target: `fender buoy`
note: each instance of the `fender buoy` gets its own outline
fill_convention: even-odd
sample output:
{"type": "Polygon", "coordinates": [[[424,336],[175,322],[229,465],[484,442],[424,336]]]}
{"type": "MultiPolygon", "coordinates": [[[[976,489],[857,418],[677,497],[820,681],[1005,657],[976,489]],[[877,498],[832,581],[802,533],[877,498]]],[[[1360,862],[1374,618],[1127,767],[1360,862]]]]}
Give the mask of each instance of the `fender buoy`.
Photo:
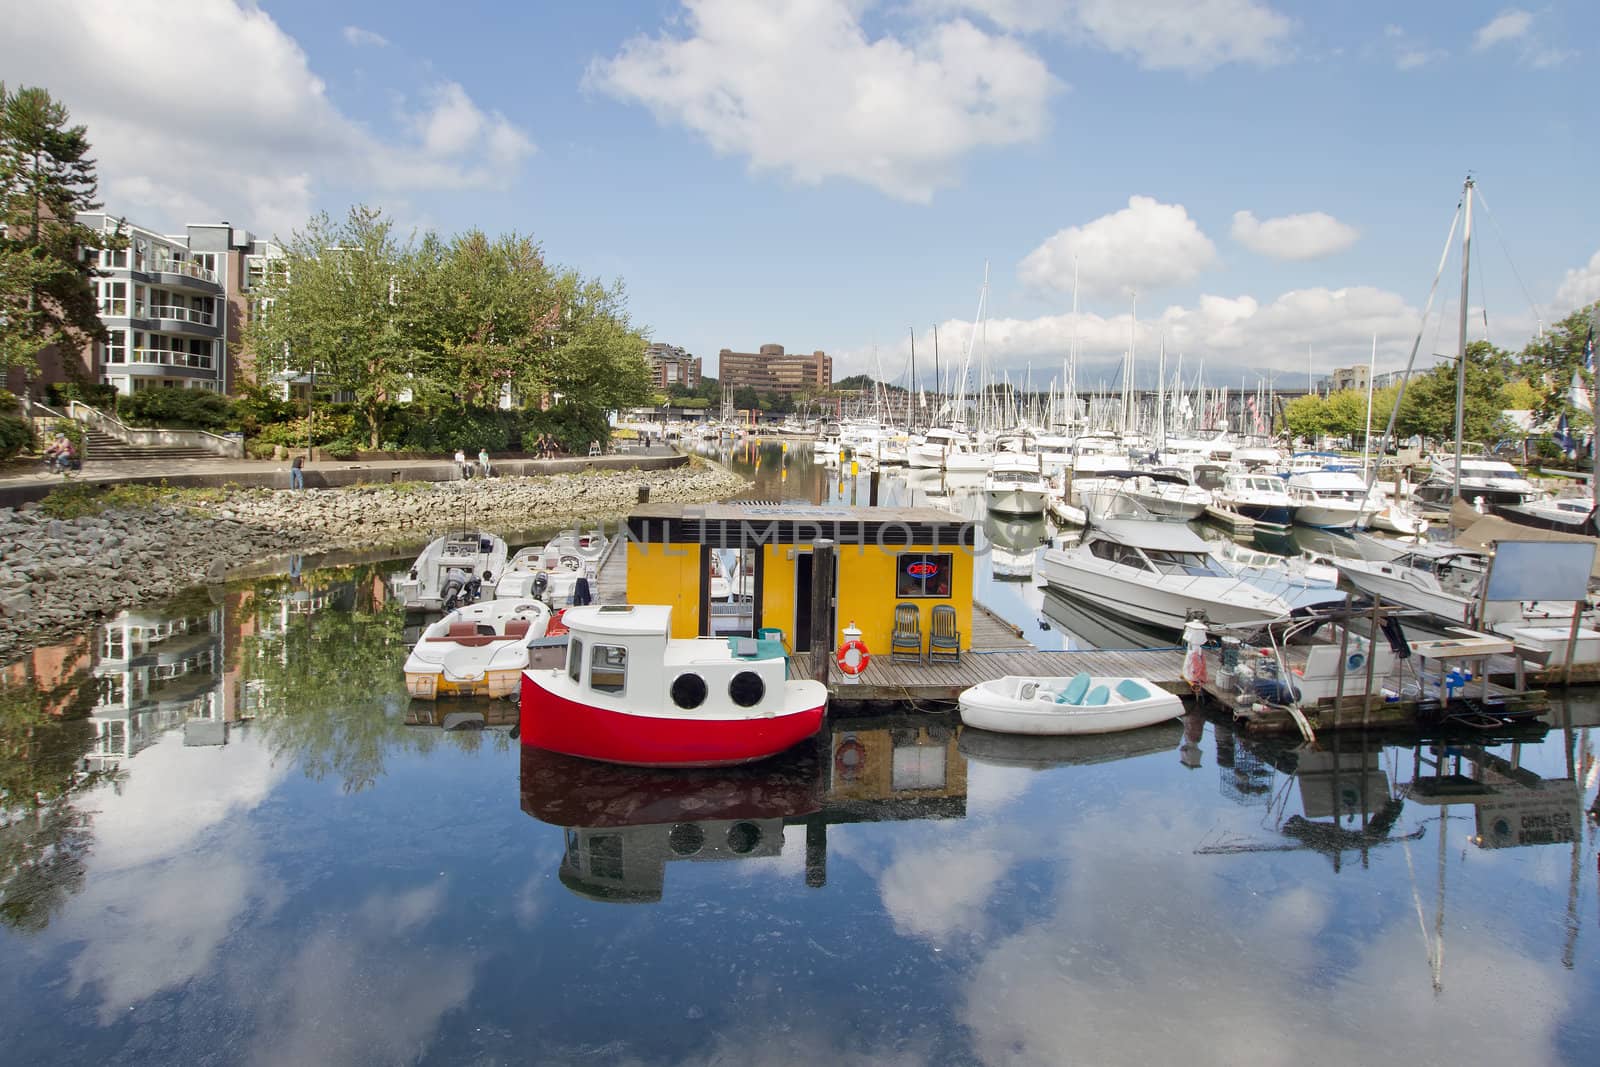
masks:
{"type": "Polygon", "coordinates": [[[862,641],[853,638],[841,645],[836,654],[836,662],[842,672],[850,676],[860,675],[870,664],[870,652],[862,641]]]}
{"type": "Polygon", "coordinates": [[[858,779],[864,767],[865,747],[853,734],[847,734],[837,747],[835,754],[835,769],[841,779],[852,780],[858,779]]]}

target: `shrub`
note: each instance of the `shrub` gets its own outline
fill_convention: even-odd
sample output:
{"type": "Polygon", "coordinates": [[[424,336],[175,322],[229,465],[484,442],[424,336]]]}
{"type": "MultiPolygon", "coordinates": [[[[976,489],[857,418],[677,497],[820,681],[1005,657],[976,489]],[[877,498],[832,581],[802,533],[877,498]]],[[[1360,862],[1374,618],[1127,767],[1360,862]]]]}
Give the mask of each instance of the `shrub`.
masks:
{"type": "Polygon", "coordinates": [[[402,448],[435,453],[449,453],[459,448],[474,454],[481,448],[500,453],[516,445],[519,439],[517,413],[482,409],[448,410],[428,412],[413,407],[396,413],[383,436],[396,439],[402,448]]]}
{"type": "Polygon", "coordinates": [[[525,448],[531,448],[540,434],[549,434],[557,440],[564,451],[580,455],[586,455],[589,442],[597,441],[604,445],[610,438],[611,428],[605,413],[599,410],[568,403],[558,405],[546,411],[529,410],[523,413],[522,426],[522,439],[525,448]]]}
{"type": "Polygon", "coordinates": [[[66,483],[48,493],[40,502],[40,510],[52,518],[68,520],[90,515],[98,515],[107,508],[104,490],[89,483],[79,481],[66,483]]]}
{"type": "Polygon", "coordinates": [[[93,407],[109,411],[115,407],[119,394],[114,386],[96,383],[76,382],[60,382],[47,385],[46,390],[47,403],[52,407],[65,408],[70,400],[76,399],[93,407]]]}
{"type": "Polygon", "coordinates": [[[276,393],[255,384],[248,385],[234,400],[234,416],[239,427],[248,435],[256,435],[272,424],[286,422],[297,417],[304,406],[291,400],[284,400],[276,393]]]}
{"type": "MultiPolygon", "coordinates": [[[[353,438],[355,431],[355,419],[353,415],[314,410],[311,420],[311,441],[313,445],[325,445],[336,440],[353,438]]],[[[266,444],[305,448],[307,441],[307,420],[303,417],[291,421],[274,423],[263,427],[255,440],[266,444]]]]}
{"type": "Polygon", "coordinates": [[[165,387],[140,391],[117,399],[117,412],[123,420],[135,426],[159,426],[184,429],[221,430],[233,423],[232,403],[225,397],[207,390],[165,387]]]}
{"type": "Polygon", "coordinates": [[[0,459],[11,459],[26,448],[32,448],[35,443],[35,436],[30,422],[17,415],[8,412],[0,414],[0,459]]]}

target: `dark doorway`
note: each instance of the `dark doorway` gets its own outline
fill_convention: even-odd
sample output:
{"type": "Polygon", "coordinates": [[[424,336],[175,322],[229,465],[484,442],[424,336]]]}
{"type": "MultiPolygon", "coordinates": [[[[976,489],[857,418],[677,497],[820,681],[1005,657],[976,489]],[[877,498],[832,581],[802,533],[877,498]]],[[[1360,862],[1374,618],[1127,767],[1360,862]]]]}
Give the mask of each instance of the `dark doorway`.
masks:
{"type": "MultiPolygon", "coordinates": [[[[794,649],[797,653],[811,651],[810,634],[811,630],[813,557],[810,552],[796,553],[795,612],[794,649]]],[[[829,630],[830,636],[830,647],[834,643],[837,627],[838,559],[834,557],[834,585],[835,595],[830,606],[829,630]]]]}

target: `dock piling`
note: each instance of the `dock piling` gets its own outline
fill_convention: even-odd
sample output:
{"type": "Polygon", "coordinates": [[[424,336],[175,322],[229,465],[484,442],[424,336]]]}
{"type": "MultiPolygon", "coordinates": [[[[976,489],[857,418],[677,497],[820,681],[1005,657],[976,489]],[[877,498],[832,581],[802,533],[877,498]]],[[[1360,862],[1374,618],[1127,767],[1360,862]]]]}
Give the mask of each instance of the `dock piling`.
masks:
{"type": "Polygon", "coordinates": [[[828,667],[833,651],[832,628],[835,564],[835,542],[827,537],[812,541],[811,601],[810,630],[811,674],[812,678],[825,684],[828,682],[828,667]]]}

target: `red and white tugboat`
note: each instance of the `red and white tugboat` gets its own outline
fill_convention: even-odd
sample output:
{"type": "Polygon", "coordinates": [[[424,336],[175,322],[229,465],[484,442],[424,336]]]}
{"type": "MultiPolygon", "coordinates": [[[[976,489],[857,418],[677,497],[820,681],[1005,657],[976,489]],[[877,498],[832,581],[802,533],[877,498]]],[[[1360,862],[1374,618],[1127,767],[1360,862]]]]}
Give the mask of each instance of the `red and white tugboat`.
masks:
{"type": "Polygon", "coordinates": [[[642,766],[683,767],[723,766],[751,762],[777,754],[814,735],[821,727],[829,694],[822,682],[786,679],[787,661],[779,642],[742,637],[670,639],[671,607],[663,605],[580,606],[566,610],[562,621],[571,632],[565,668],[524,671],[521,692],[521,735],[523,744],[594,760],[642,766]]]}

